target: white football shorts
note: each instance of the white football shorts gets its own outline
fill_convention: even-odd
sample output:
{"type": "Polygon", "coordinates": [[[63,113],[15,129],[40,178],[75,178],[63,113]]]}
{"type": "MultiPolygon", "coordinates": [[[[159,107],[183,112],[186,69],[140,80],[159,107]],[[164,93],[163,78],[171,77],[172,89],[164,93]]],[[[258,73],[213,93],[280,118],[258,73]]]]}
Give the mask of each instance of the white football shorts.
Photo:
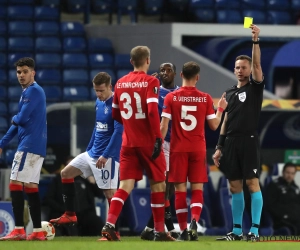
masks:
{"type": "Polygon", "coordinates": [[[86,178],[93,175],[99,188],[102,189],[117,189],[118,185],[119,175],[119,162],[114,161],[112,158],[109,158],[104,168],[100,169],[96,168],[96,163],[98,159],[99,158],[91,158],[87,152],[84,152],[75,157],[68,165],[70,165],[81,170],[83,174],[81,176],[85,178],[86,178]]]}
{"type": "Polygon", "coordinates": [[[17,151],[15,154],[14,159],[12,165],[12,167],[10,179],[12,180],[19,181],[25,183],[34,183],[38,184],[40,179],[40,175],[42,166],[43,165],[44,157],[31,153],[21,151],[17,151]]]}

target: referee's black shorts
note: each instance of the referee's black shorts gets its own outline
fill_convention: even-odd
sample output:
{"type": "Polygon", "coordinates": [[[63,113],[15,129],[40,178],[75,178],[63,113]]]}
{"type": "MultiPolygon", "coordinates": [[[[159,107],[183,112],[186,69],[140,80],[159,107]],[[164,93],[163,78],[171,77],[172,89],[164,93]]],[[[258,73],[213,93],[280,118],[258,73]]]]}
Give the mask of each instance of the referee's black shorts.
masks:
{"type": "Polygon", "coordinates": [[[225,175],[228,180],[237,180],[248,179],[259,178],[259,173],[261,168],[260,159],[260,153],[259,140],[258,135],[254,134],[248,136],[230,137],[226,137],[225,143],[222,152],[222,156],[220,162],[220,169],[225,175]]]}

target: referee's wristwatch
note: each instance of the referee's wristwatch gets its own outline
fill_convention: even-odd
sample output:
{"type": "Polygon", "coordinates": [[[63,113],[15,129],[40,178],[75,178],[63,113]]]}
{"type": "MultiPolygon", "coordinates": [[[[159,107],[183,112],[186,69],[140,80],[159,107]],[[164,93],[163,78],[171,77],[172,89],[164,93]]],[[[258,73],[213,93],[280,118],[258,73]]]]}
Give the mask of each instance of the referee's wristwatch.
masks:
{"type": "Polygon", "coordinates": [[[256,41],[252,40],[253,44],[259,44],[260,39],[258,37],[256,41]]]}

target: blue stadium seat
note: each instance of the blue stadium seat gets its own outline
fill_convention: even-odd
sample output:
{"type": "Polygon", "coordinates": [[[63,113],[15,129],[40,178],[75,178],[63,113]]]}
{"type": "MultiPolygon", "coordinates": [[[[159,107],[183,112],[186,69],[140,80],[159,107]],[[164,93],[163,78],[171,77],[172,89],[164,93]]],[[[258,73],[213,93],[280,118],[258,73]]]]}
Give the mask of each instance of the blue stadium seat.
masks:
{"type": "MultiPolygon", "coordinates": [[[[2,86],[5,84],[2,84],[1,80],[1,76],[0,78],[0,99],[1,101],[5,101],[7,98],[7,91],[5,86],[2,86]]],[[[5,71],[1,72],[3,70],[0,70],[0,75],[1,73],[5,73],[3,72],[5,71]]]]}
{"type": "Polygon", "coordinates": [[[62,56],[62,66],[65,68],[87,68],[88,66],[88,61],[87,57],[85,53],[64,53],[62,56]]]}
{"type": "Polygon", "coordinates": [[[124,76],[126,75],[131,71],[133,70],[125,69],[119,69],[121,70],[117,70],[117,74],[115,75],[117,75],[117,79],[119,79],[124,76]]]}
{"type": "MultiPolygon", "coordinates": [[[[6,70],[0,69],[0,85],[6,85],[7,83],[7,77],[6,70]]],[[[4,92],[0,94],[1,96],[0,95],[0,100],[5,98],[4,93],[6,92],[4,92]]],[[[0,90],[3,91],[4,91],[2,87],[0,90]]]]}
{"type": "Polygon", "coordinates": [[[58,8],[54,8],[47,6],[36,6],[34,10],[34,15],[35,21],[55,21],[59,22],[60,20],[60,12],[58,8]]]}
{"type": "Polygon", "coordinates": [[[115,67],[117,70],[120,69],[128,69],[132,70],[133,68],[132,64],[130,62],[130,54],[115,54],[115,67]]]}
{"type": "Polygon", "coordinates": [[[60,85],[62,81],[61,71],[58,69],[39,69],[41,70],[37,70],[36,76],[36,80],[39,84],[44,85],[48,85],[46,84],[53,85],[60,85]]]}
{"type": "Polygon", "coordinates": [[[35,0],[9,0],[9,3],[12,4],[20,5],[22,4],[27,5],[31,5],[35,4],[35,0]]]}
{"type": "Polygon", "coordinates": [[[253,17],[253,19],[256,25],[257,24],[265,24],[267,23],[267,19],[266,14],[264,11],[260,10],[243,10],[243,16],[249,17],[253,17]]]}
{"type": "Polygon", "coordinates": [[[239,0],[216,0],[215,5],[216,8],[221,9],[219,8],[224,9],[239,9],[240,7],[241,1],[239,0]]]}
{"type": "Polygon", "coordinates": [[[8,66],[9,68],[13,68],[15,69],[14,63],[21,58],[26,57],[33,57],[32,53],[30,52],[20,52],[16,53],[9,53],[7,56],[8,62],[8,66]]]}
{"type": "Polygon", "coordinates": [[[81,69],[65,69],[63,72],[63,84],[66,85],[85,85],[89,84],[89,75],[87,70],[81,69]]]}
{"type": "Polygon", "coordinates": [[[266,6],[265,0],[258,0],[260,1],[254,0],[241,0],[242,2],[242,8],[245,9],[251,9],[260,10],[264,10],[266,6]]]}
{"type": "Polygon", "coordinates": [[[117,78],[116,80],[116,75],[114,71],[115,70],[109,69],[94,69],[90,71],[90,81],[91,83],[93,79],[96,75],[97,74],[100,72],[104,72],[108,73],[111,77],[111,82],[113,86],[115,85],[117,78]]]}
{"type": "Polygon", "coordinates": [[[34,11],[33,7],[29,5],[18,5],[14,6],[8,6],[7,9],[7,18],[10,20],[32,20],[33,18],[34,11]]]}
{"type": "Polygon", "coordinates": [[[31,21],[26,21],[22,20],[24,21],[10,21],[8,24],[8,34],[10,37],[15,36],[33,36],[33,22],[31,21]]]}
{"type": "Polygon", "coordinates": [[[5,7],[1,7],[0,10],[0,20],[6,20],[7,16],[7,9],[5,7]]]}
{"type": "Polygon", "coordinates": [[[8,109],[6,103],[7,102],[0,102],[0,116],[4,117],[8,115],[8,109]]]}
{"type": "Polygon", "coordinates": [[[65,53],[68,52],[85,52],[87,46],[86,45],[86,41],[84,37],[65,37],[63,40],[63,49],[65,53]]]}
{"type": "Polygon", "coordinates": [[[62,45],[60,40],[59,37],[40,37],[36,38],[35,46],[36,52],[53,52],[60,53],[62,48],[62,45]]]}
{"type": "Polygon", "coordinates": [[[66,11],[70,13],[81,13],[85,11],[86,5],[86,1],[84,0],[66,0],[66,11]]]}
{"type": "Polygon", "coordinates": [[[0,35],[5,37],[7,34],[7,29],[6,22],[4,21],[0,21],[0,35]]]}
{"type": "Polygon", "coordinates": [[[116,0],[117,21],[118,24],[122,23],[121,22],[121,16],[125,14],[125,15],[129,15],[131,19],[131,23],[136,23],[137,21],[137,0],[116,0]]]}
{"type": "Polygon", "coordinates": [[[239,24],[243,23],[243,18],[239,10],[227,10],[223,9],[225,10],[217,10],[217,16],[216,18],[218,23],[234,23],[239,24]]]}
{"type": "Polygon", "coordinates": [[[300,0],[291,0],[291,8],[292,10],[299,11],[300,9],[300,0]]]}
{"type": "Polygon", "coordinates": [[[104,38],[88,38],[87,42],[88,46],[88,49],[89,53],[114,53],[114,50],[113,45],[110,39],[104,38]]]}
{"type": "Polygon", "coordinates": [[[113,12],[114,5],[113,1],[109,0],[92,0],[91,3],[91,9],[92,13],[98,14],[111,13],[113,12]]]}
{"type": "Polygon", "coordinates": [[[19,84],[18,79],[16,73],[16,69],[10,69],[8,72],[8,81],[9,85],[17,85],[19,84]]]}
{"type": "Polygon", "coordinates": [[[3,117],[0,116],[0,130],[1,132],[5,132],[7,131],[9,127],[8,123],[7,118],[3,117]]]}
{"type": "Polygon", "coordinates": [[[0,37],[0,51],[5,51],[6,53],[7,47],[7,42],[6,38],[0,37]]]}
{"type": "Polygon", "coordinates": [[[268,11],[268,23],[271,24],[280,24],[278,25],[285,24],[292,24],[292,18],[290,12],[286,11],[268,11]]]}
{"type": "Polygon", "coordinates": [[[102,54],[90,54],[89,57],[89,64],[90,68],[112,68],[114,65],[114,57],[110,54],[104,53],[102,54]]]}
{"type": "Polygon", "coordinates": [[[43,86],[44,91],[46,96],[46,99],[47,103],[52,102],[57,102],[61,101],[61,97],[62,93],[61,92],[61,88],[58,86],[43,86]]]}
{"type": "Polygon", "coordinates": [[[210,9],[206,8],[204,9],[196,9],[192,12],[194,17],[195,22],[206,23],[213,23],[215,19],[215,13],[214,9],[210,9]]]}
{"type": "Polygon", "coordinates": [[[8,50],[11,52],[32,52],[34,48],[34,42],[33,38],[29,37],[11,37],[9,38],[8,39],[8,50]]]}
{"type": "Polygon", "coordinates": [[[59,36],[60,34],[60,26],[58,22],[54,21],[39,21],[35,22],[35,35],[39,37],[40,36],[59,36]]]}
{"type": "Polygon", "coordinates": [[[60,5],[60,0],[41,0],[41,4],[45,6],[50,6],[52,8],[61,6],[60,5]]]}
{"type": "Polygon", "coordinates": [[[19,86],[12,86],[8,87],[8,99],[11,101],[19,101],[22,93],[22,88],[19,86]]]}
{"type": "Polygon", "coordinates": [[[149,1],[147,0],[143,0],[142,3],[143,9],[143,13],[147,15],[160,15],[162,11],[164,3],[164,1],[162,0],[153,0],[149,1]]]}
{"type": "Polygon", "coordinates": [[[4,53],[0,53],[0,70],[2,68],[3,70],[6,66],[7,61],[6,54],[4,53]]]}
{"type": "Polygon", "coordinates": [[[62,36],[68,37],[71,36],[77,36],[84,37],[85,35],[84,25],[79,22],[61,22],[61,32],[62,36]]]}
{"type": "MultiPolygon", "coordinates": [[[[12,116],[17,114],[19,111],[19,103],[16,101],[10,101],[8,105],[8,108],[9,114],[12,118],[12,116]]],[[[20,92],[19,99],[21,95],[21,94],[20,92]]]]}
{"type": "Polygon", "coordinates": [[[37,53],[35,56],[35,58],[36,64],[38,68],[59,68],[61,65],[61,54],[57,53],[37,53]]]}
{"type": "Polygon", "coordinates": [[[270,10],[289,10],[290,8],[290,1],[288,0],[266,0],[267,9],[270,10]]]}
{"type": "Polygon", "coordinates": [[[71,87],[64,87],[63,90],[63,101],[85,101],[89,100],[89,89],[88,87],[78,86],[74,87],[75,86],[71,87]]]}
{"type": "Polygon", "coordinates": [[[15,153],[16,153],[17,149],[7,149],[5,152],[5,161],[8,166],[11,166],[13,162],[15,153]]]}

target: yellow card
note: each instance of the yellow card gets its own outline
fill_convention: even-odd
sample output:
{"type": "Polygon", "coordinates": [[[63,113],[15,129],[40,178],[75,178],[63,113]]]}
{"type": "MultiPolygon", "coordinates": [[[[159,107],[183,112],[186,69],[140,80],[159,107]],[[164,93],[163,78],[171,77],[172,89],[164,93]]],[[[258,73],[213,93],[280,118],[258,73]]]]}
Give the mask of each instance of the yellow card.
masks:
{"type": "Polygon", "coordinates": [[[250,27],[253,22],[253,18],[251,17],[244,17],[244,28],[250,28],[250,27]]]}

